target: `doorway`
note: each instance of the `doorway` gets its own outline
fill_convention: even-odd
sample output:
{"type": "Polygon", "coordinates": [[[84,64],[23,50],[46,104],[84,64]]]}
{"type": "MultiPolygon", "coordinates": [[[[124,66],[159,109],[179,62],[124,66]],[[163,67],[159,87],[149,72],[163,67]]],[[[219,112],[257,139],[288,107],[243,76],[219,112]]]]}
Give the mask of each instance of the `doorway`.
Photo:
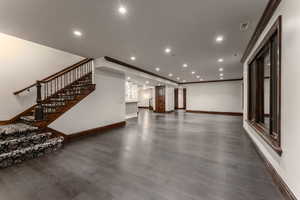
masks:
{"type": "Polygon", "coordinates": [[[185,87],[183,90],[183,109],[187,110],[186,109],[186,99],[187,91],[185,87]]]}
{"type": "Polygon", "coordinates": [[[155,111],[157,112],[164,113],[165,111],[165,86],[156,86],[155,89],[155,102],[156,106],[154,107],[156,107],[155,111]]]}
{"type": "Polygon", "coordinates": [[[174,108],[177,109],[179,108],[179,105],[177,104],[179,104],[178,100],[179,96],[178,97],[179,93],[177,92],[179,92],[178,88],[175,88],[174,91],[174,108]]]}

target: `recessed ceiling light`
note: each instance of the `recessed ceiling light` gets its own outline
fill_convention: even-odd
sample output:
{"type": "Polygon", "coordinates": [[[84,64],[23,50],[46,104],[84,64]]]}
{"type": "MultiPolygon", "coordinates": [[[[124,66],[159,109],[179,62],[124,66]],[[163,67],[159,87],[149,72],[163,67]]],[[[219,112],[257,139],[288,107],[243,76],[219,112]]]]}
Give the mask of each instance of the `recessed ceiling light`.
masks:
{"type": "Polygon", "coordinates": [[[180,80],[180,77],[175,78],[178,80],[180,80]]]}
{"type": "Polygon", "coordinates": [[[217,36],[216,38],[216,42],[221,43],[224,39],[224,37],[220,35],[221,36],[217,36]]]}
{"type": "Polygon", "coordinates": [[[127,9],[124,5],[120,5],[118,9],[118,12],[123,15],[125,15],[127,13],[127,9]]]}
{"type": "Polygon", "coordinates": [[[199,80],[200,76],[199,75],[196,76],[199,80]]]}
{"type": "Polygon", "coordinates": [[[130,80],[132,78],[129,77],[126,79],[130,80]]]}
{"type": "Polygon", "coordinates": [[[183,67],[186,68],[188,67],[188,64],[185,63],[184,65],[183,63],[183,67]]]}
{"type": "Polygon", "coordinates": [[[172,49],[171,51],[171,48],[168,47],[164,50],[166,51],[164,52],[168,54],[171,53],[172,49]]]}
{"type": "Polygon", "coordinates": [[[219,68],[219,72],[220,70],[222,73],[223,69],[224,68],[219,68]]]}
{"type": "Polygon", "coordinates": [[[225,59],[222,58],[218,59],[218,62],[223,62],[224,60],[225,59]]]}
{"type": "Polygon", "coordinates": [[[195,71],[192,71],[192,74],[195,74],[195,71]]]}
{"type": "Polygon", "coordinates": [[[146,81],[146,84],[149,84],[149,81],[146,81]]]}
{"type": "Polygon", "coordinates": [[[185,83],[187,81],[185,80],[181,81],[185,83]]]}
{"type": "Polygon", "coordinates": [[[174,75],[171,73],[168,75],[171,77],[174,75]]]}
{"type": "Polygon", "coordinates": [[[201,81],[205,80],[201,78],[200,81],[201,81]]]}
{"type": "Polygon", "coordinates": [[[133,61],[137,60],[136,59],[135,55],[134,57],[133,55],[130,59],[133,61]]]}
{"type": "Polygon", "coordinates": [[[158,68],[155,68],[156,71],[160,71],[160,68],[156,67],[158,68]]]}
{"type": "Polygon", "coordinates": [[[223,80],[223,77],[220,77],[221,80],[223,80]]]}
{"type": "Polygon", "coordinates": [[[221,73],[220,76],[223,76],[225,74],[221,73]]]}
{"type": "Polygon", "coordinates": [[[73,33],[75,36],[80,37],[82,36],[82,32],[78,31],[79,30],[74,30],[73,33]]]}

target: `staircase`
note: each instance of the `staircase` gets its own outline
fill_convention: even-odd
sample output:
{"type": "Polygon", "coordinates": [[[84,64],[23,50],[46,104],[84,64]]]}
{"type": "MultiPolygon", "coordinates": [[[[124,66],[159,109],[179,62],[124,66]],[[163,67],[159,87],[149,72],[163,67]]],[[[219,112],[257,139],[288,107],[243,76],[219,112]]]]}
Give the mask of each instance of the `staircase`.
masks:
{"type": "Polygon", "coordinates": [[[52,133],[39,131],[39,128],[32,126],[20,123],[10,125],[0,126],[0,168],[10,167],[11,165],[20,163],[26,160],[33,159],[52,152],[55,151],[61,147],[64,139],[63,137],[53,137],[52,133]]]}
{"type": "Polygon", "coordinates": [[[16,96],[26,91],[30,91],[31,88],[36,87],[37,96],[36,104],[27,110],[15,117],[12,124],[0,126],[0,168],[8,167],[14,164],[20,163],[25,160],[32,159],[57,150],[63,145],[64,137],[56,133],[52,133],[47,126],[66,112],[95,90],[95,84],[93,84],[93,77],[92,72],[93,70],[92,59],[85,59],[80,62],[52,75],[25,88],[14,93],[16,96]]]}
{"type": "Polygon", "coordinates": [[[92,72],[75,81],[69,85],[61,89],[54,94],[43,100],[38,104],[33,107],[28,111],[24,113],[20,116],[20,121],[24,123],[42,128],[46,127],[79,102],[93,91],[95,90],[95,86],[92,82],[92,72]],[[41,109],[42,115],[39,119],[37,116],[39,115],[35,112],[38,112],[38,106],[41,106],[42,110],[41,109]]]}

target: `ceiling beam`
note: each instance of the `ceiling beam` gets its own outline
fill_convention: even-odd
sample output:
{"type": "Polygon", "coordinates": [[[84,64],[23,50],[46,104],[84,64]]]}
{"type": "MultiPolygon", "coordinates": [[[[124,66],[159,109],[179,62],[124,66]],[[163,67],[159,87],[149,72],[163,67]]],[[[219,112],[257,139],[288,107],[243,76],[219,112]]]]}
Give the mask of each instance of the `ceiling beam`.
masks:
{"type": "Polygon", "coordinates": [[[179,83],[180,85],[191,84],[206,83],[222,82],[235,81],[242,81],[243,79],[244,78],[241,78],[237,79],[232,79],[220,80],[216,80],[202,81],[188,82],[183,83],[179,83]]]}
{"type": "Polygon", "coordinates": [[[151,75],[165,80],[178,84],[180,83],[178,82],[173,80],[160,75],[154,73],[146,70],[144,70],[140,68],[124,62],[117,59],[111,57],[105,56],[104,58],[105,60],[116,64],[121,65],[128,68],[151,75]]]}

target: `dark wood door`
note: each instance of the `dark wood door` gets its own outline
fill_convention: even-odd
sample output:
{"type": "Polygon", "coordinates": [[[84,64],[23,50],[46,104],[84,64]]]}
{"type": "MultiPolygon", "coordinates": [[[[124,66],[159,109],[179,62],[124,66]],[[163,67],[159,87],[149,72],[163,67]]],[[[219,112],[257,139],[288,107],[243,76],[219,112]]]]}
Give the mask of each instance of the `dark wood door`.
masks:
{"type": "Polygon", "coordinates": [[[178,88],[175,88],[174,93],[174,105],[175,109],[178,109],[179,105],[178,107],[178,88]]]}
{"type": "Polygon", "coordinates": [[[165,111],[165,87],[163,86],[156,86],[155,89],[155,93],[156,99],[155,97],[156,103],[156,110],[154,111],[164,113],[165,111]]]}
{"type": "Polygon", "coordinates": [[[183,90],[183,108],[186,109],[186,97],[187,91],[185,87],[183,90]]]}

